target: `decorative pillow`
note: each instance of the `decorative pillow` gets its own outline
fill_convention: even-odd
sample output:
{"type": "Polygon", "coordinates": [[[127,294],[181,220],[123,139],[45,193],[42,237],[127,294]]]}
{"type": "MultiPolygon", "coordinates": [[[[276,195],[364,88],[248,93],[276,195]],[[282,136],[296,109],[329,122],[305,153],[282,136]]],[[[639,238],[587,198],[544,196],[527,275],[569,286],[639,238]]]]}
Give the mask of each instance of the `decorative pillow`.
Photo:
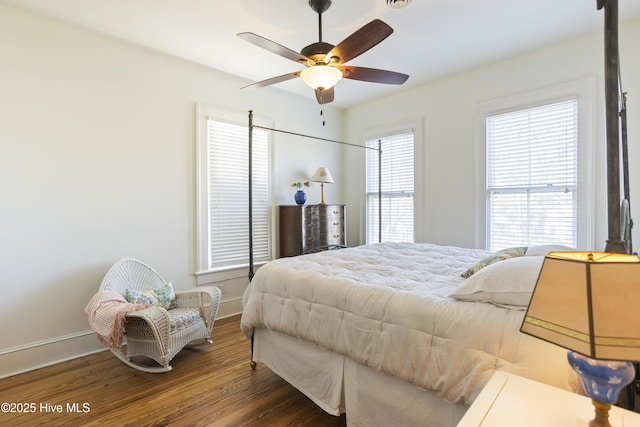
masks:
{"type": "Polygon", "coordinates": [[[503,253],[509,255],[514,258],[517,257],[524,256],[528,249],[529,248],[525,246],[522,246],[518,247],[512,247],[500,250],[496,253],[503,253]]]}
{"type": "Polygon", "coordinates": [[[126,289],[124,297],[129,303],[136,303],[149,304],[167,309],[173,308],[174,306],[176,296],[171,281],[163,287],[151,290],[139,291],[141,290],[126,289]]]}
{"type": "Polygon", "coordinates": [[[499,306],[524,310],[529,303],[544,259],[543,255],[512,258],[488,266],[467,279],[454,290],[449,296],[464,301],[475,301],[492,303],[499,306]]]}
{"type": "Polygon", "coordinates": [[[525,256],[546,256],[550,252],[560,252],[575,251],[575,249],[564,245],[552,244],[546,244],[548,245],[530,246],[526,251],[525,256]]]}
{"type": "Polygon", "coordinates": [[[468,278],[470,277],[482,269],[497,262],[509,259],[512,257],[509,254],[495,253],[479,261],[473,265],[468,269],[461,275],[464,278],[468,278]]]}
{"type": "Polygon", "coordinates": [[[485,267],[494,263],[515,257],[519,257],[524,255],[527,251],[527,247],[512,247],[498,251],[474,264],[461,275],[464,278],[468,278],[477,272],[485,267]]]}

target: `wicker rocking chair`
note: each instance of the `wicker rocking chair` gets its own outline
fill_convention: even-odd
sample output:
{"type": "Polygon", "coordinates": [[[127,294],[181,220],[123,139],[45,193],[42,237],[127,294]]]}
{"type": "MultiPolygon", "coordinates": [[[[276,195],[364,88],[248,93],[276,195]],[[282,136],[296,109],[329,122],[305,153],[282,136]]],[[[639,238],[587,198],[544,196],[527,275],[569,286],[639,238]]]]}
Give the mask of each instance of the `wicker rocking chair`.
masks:
{"type": "MultiPolygon", "coordinates": [[[[142,310],[130,312],[125,316],[124,337],[126,337],[126,347],[111,351],[126,364],[141,371],[154,373],[171,371],[172,367],[169,364],[176,354],[185,346],[212,342],[210,338],[213,324],[219,307],[221,292],[217,287],[208,286],[184,290],[175,290],[175,303],[168,309],[157,306],[153,306],[142,310]],[[160,365],[149,364],[151,358],[160,365]]],[[[145,291],[163,288],[168,284],[157,271],[140,261],[129,257],[116,262],[106,274],[100,287],[100,291],[115,291],[124,296],[127,290],[145,291]]]]}

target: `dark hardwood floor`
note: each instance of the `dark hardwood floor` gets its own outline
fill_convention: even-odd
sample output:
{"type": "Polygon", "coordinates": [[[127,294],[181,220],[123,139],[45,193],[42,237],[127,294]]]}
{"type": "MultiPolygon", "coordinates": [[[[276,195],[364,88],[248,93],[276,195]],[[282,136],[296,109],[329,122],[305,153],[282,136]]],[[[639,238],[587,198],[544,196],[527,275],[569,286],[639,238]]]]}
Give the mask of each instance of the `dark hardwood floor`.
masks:
{"type": "Polygon", "coordinates": [[[0,403],[8,402],[16,412],[8,412],[5,404],[0,413],[0,426],[268,426],[346,426],[345,416],[335,417],[324,412],[298,391],[260,363],[254,372],[250,367],[250,342],[240,333],[238,316],[216,321],[212,334],[213,344],[184,349],[172,361],[173,371],[161,374],[142,373],[127,366],[106,351],[0,380],[0,403]]]}

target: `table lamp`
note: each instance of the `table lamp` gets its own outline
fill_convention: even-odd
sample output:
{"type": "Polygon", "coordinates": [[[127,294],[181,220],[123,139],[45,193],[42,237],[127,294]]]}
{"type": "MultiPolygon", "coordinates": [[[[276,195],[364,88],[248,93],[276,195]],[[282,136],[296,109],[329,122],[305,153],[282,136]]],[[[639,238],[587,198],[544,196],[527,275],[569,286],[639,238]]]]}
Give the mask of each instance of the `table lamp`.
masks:
{"type": "Polygon", "coordinates": [[[311,181],[316,182],[321,182],[321,204],[325,204],[324,195],[324,184],[327,183],[331,184],[335,182],[334,181],[329,171],[326,167],[319,167],[312,177],[311,176],[311,181]]]}
{"type": "Polygon", "coordinates": [[[581,378],[586,393],[592,400],[595,410],[595,418],[590,422],[589,427],[609,427],[609,408],[617,401],[620,391],[636,377],[631,361],[640,361],[640,259],[637,255],[593,252],[550,252],[545,258],[533,294],[520,330],[522,332],[568,349],[568,361],[581,378]]]}

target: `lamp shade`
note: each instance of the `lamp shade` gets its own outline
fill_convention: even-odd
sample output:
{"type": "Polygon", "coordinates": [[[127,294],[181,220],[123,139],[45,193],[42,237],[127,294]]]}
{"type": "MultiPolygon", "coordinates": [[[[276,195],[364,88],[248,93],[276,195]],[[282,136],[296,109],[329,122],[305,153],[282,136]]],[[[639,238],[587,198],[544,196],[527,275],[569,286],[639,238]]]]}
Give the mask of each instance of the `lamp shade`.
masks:
{"type": "Polygon", "coordinates": [[[594,359],[640,361],[640,260],[637,255],[592,252],[551,252],[545,258],[530,303],[521,327],[522,332],[558,345],[594,359]]]}
{"type": "Polygon", "coordinates": [[[316,65],[314,66],[308,67],[301,71],[300,74],[301,79],[308,85],[315,90],[325,90],[333,87],[342,77],[342,71],[336,67],[325,65],[316,65]]]}
{"type": "Polygon", "coordinates": [[[329,171],[326,167],[319,167],[312,177],[311,176],[311,181],[315,182],[328,183],[334,183],[334,181],[329,171]]]}

